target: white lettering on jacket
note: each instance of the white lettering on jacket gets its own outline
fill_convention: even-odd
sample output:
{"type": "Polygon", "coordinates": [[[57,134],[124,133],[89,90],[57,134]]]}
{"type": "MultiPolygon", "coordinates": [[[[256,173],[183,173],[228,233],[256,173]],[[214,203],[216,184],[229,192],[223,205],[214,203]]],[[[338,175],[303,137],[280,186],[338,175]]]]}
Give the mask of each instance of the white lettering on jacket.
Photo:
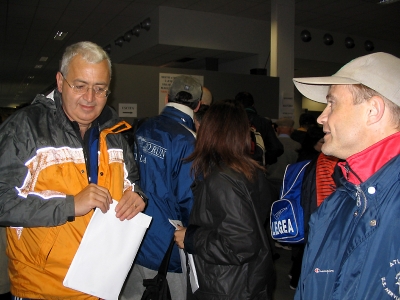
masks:
{"type": "Polygon", "coordinates": [[[389,263],[389,268],[387,273],[385,277],[381,277],[381,283],[384,290],[391,298],[399,300],[400,298],[400,273],[398,267],[399,264],[400,266],[400,260],[398,258],[390,260],[389,263]]]}
{"type": "MultiPolygon", "coordinates": [[[[141,137],[138,138],[141,147],[145,153],[155,156],[159,158],[164,159],[167,149],[160,146],[141,137]]],[[[141,156],[140,158],[141,162],[143,158],[141,156]]]]}
{"type": "Polygon", "coordinates": [[[318,274],[319,273],[332,273],[335,271],[331,269],[326,270],[322,270],[318,268],[316,268],[315,267],[314,272],[318,274]]]}

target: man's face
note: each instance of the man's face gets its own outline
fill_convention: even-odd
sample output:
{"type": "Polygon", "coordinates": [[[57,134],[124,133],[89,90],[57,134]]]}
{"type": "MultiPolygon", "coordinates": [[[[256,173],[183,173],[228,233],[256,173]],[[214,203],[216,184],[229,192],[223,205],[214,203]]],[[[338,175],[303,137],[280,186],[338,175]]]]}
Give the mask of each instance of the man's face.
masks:
{"type": "Polygon", "coordinates": [[[71,59],[67,75],[65,73],[65,80],[59,72],[56,77],[58,89],[62,94],[62,105],[66,114],[71,121],[75,121],[79,124],[80,128],[87,128],[101,113],[106,103],[107,99],[106,97],[97,97],[92,87],[97,86],[107,90],[110,82],[110,75],[107,61],[104,60],[99,63],[93,64],[86,61],[79,55],[77,55],[71,59]],[[73,86],[88,85],[89,87],[88,91],[82,95],[76,94],[68,84],[68,83],[73,86]]]}
{"type": "Polygon", "coordinates": [[[347,159],[348,157],[365,149],[366,147],[363,141],[363,136],[365,137],[367,133],[364,119],[367,114],[367,106],[365,102],[360,104],[354,105],[353,102],[353,96],[349,89],[349,87],[344,85],[332,85],[327,96],[327,106],[318,118],[318,123],[322,124],[324,132],[326,133],[324,137],[324,143],[322,146],[322,152],[327,155],[331,155],[343,159],[347,159]]]}

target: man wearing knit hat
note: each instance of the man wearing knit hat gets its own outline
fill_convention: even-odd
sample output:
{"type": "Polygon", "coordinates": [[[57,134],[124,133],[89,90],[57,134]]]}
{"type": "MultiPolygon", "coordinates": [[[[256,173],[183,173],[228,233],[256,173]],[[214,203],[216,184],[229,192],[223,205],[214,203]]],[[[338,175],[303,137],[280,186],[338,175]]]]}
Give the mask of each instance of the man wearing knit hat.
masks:
{"type": "Polygon", "coordinates": [[[294,78],[294,83],[300,92],[310,99],[328,104],[317,120],[323,127],[325,134],[322,152],[346,160],[339,164],[342,172],[341,186],[325,200],[310,220],[310,233],[303,260],[301,275],[295,299],[400,299],[400,293],[397,281],[400,271],[400,181],[400,59],[387,53],[375,53],[354,59],[330,77],[304,78],[294,78]]]}

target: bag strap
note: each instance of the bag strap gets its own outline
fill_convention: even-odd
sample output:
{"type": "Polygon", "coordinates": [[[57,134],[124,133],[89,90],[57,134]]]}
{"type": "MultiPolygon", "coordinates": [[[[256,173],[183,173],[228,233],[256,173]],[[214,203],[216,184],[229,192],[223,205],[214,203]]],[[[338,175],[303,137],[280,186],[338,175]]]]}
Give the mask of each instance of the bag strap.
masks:
{"type": "Polygon", "coordinates": [[[172,239],[163,259],[159,268],[158,273],[163,275],[166,276],[168,269],[170,259],[175,242],[174,240],[174,236],[172,236],[172,239]]]}
{"type": "MultiPolygon", "coordinates": [[[[282,199],[288,194],[295,184],[298,179],[302,173],[303,171],[310,162],[311,161],[306,161],[308,162],[304,164],[298,172],[295,179],[294,180],[292,184],[285,194],[284,195],[285,185],[285,180],[288,168],[291,166],[290,164],[286,167],[284,176],[282,186],[281,195],[280,199],[282,199]]],[[[300,163],[299,163],[297,164],[302,164],[300,163]]]]}

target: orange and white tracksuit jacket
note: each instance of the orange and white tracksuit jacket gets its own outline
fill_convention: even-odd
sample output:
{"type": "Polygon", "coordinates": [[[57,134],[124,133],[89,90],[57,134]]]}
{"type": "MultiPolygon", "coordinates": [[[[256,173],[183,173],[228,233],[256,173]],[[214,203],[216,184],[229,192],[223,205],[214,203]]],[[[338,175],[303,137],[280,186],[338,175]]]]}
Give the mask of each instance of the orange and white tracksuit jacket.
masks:
{"type": "MultiPolygon", "coordinates": [[[[64,287],[62,283],[72,260],[76,252],[93,212],[70,221],[74,215],[74,204],[73,197],[89,184],[87,165],[87,152],[82,139],[66,116],[61,106],[61,95],[55,90],[52,99],[39,94],[31,105],[14,113],[0,128],[0,225],[7,226],[9,269],[12,294],[20,297],[38,299],[98,299],[92,296],[64,287]]],[[[131,127],[125,122],[120,122],[112,109],[106,106],[102,113],[94,123],[100,130],[98,158],[98,184],[108,189],[113,199],[119,200],[125,190],[130,189],[141,192],[138,186],[133,183],[139,178],[132,152],[120,132],[131,127]]]]}

